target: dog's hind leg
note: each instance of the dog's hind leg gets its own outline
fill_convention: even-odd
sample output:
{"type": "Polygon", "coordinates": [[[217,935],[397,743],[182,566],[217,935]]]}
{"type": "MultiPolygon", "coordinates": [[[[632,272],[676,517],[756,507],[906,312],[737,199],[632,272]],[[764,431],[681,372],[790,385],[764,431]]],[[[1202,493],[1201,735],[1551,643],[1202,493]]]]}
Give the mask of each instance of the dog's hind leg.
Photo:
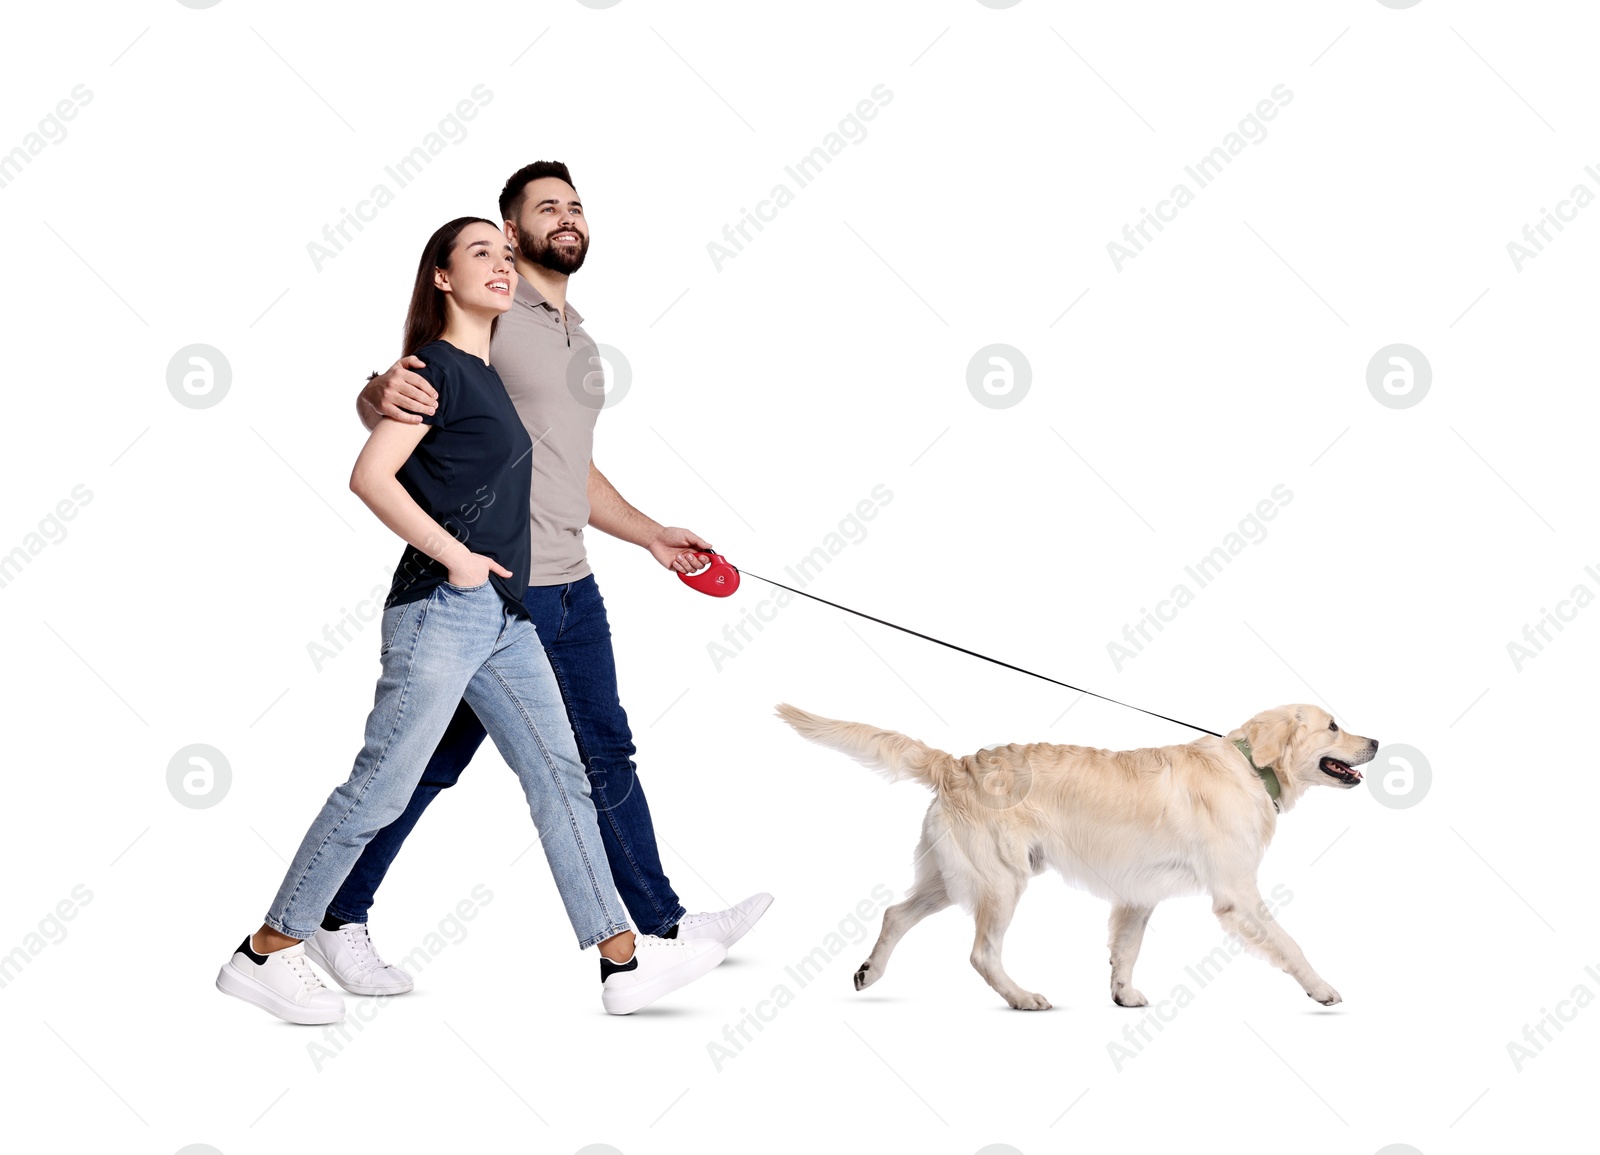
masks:
{"type": "Polygon", "coordinates": [[[1248,948],[1295,978],[1311,998],[1324,1005],[1332,1005],[1342,1001],[1340,996],[1310,965],[1298,945],[1270,914],[1252,880],[1229,887],[1213,889],[1213,910],[1225,930],[1240,937],[1248,948]]]}
{"type": "Polygon", "coordinates": [[[902,937],[922,919],[949,906],[952,900],[948,894],[937,861],[930,853],[932,843],[925,829],[917,848],[915,863],[915,881],[905,900],[886,909],[880,935],[868,958],[854,973],[854,987],[862,991],[882,977],[891,953],[902,937]]]}
{"type": "Polygon", "coordinates": [[[1147,1005],[1147,998],[1131,986],[1132,972],[1140,950],[1145,929],[1153,908],[1114,904],[1111,911],[1109,940],[1111,973],[1111,992],[1115,1003],[1124,1007],[1141,1007],[1147,1005]]]}
{"type": "Polygon", "coordinates": [[[1027,875],[1012,878],[985,879],[974,906],[976,933],[970,962],[986,980],[1014,1009],[1031,1010],[1049,1009],[1051,1005],[1044,995],[1022,990],[1004,970],[1001,961],[1002,941],[1027,882],[1027,875]]]}

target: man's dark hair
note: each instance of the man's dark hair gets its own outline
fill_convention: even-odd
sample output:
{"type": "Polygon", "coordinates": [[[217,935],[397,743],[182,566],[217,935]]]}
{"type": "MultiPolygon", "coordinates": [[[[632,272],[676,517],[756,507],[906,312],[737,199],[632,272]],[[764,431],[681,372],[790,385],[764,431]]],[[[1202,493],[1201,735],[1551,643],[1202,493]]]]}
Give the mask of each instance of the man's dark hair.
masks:
{"type": "Polygon", "coordinates": [[[536,161],[520,169],[508,179],[499,197],[499,206],[503,220],[517,220],[526,198],[526,186],[532,181],[547,177],[556,177],[576,189],[567,166],[560,161],[536,161]]]}

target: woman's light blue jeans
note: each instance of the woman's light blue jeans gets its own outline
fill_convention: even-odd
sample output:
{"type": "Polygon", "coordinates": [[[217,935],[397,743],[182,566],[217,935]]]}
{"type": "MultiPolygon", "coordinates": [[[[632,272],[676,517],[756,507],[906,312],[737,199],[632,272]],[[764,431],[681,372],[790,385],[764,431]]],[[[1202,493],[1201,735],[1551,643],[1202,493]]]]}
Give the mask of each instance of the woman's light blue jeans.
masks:
{"type": "Polygon", "coordinates": [[[463,698],[471,705],[503,757],[519,777],[555,881],[582,949],[630,929],[610,871],[585,773],[554,673],[532,622],[514,612],[490,583],[468,588],[443,583],[424,599],[385,609],[381,627],[381,672],[362,747],[348,780],[334,790],[307,831],[264,922],[284,935],[307,940],[319,928],[328,906],[369,840],[404,811],[421,775],[463,698]]]}

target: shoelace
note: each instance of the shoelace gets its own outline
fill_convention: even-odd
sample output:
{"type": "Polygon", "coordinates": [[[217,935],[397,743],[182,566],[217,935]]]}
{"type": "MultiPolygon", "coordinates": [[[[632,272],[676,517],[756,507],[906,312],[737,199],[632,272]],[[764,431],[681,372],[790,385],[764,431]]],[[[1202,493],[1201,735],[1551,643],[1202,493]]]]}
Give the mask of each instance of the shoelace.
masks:
{"type": "Polygon", "coordinates": [[[300,954],[284,959],[290,969],[301,981],[306,990],[311,993],[326,988],[309,964],[304,955],[300,954]]]}
{"type": "Polygon", "coordinates": [[[386,968],[387,964],[380,957],[371,943],[369,934],[365,924],[351,924],[341,928],[340,933],[356,958],[358,969],[363,973],[386,968]]]}
{"type": "Polygon", "coordinates": [[[701,913],[685,915],[679,922],[680,927],[687,926],[691,927],[717,921],[721,918],[723,914],[701,913]]]}

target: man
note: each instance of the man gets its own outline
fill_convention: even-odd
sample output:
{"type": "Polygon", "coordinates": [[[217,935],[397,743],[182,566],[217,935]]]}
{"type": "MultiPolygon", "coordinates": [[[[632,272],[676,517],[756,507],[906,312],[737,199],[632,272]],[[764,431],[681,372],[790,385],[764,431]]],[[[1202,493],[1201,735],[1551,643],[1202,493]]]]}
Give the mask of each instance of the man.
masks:
{"type": "MultiPolygon", "coordinates": [[[[647,800],[637,778],[631,734],[618,694],[615,663],[603,601],[586,558],[582,535],[585,524],[647,549],[659,564],[678,573],[693,573],[709,562],[710,543],[687,529],[662,526],[625,501],[592,461],[593,430],[605,393],[595,385],[601,359],[566,296],[569,276],[583,265],[589,242],[589,228],[569,172],[561,162],[539,161],[518,171],[506,182],[499,203],[506,235],[515,248],[519,281],[513,306],[496,324],[489,355],[534,443],[530,580],[524,599],[562,688],[566,710],[586,768],[614,881],[638,931],[659,937],[714,940],[729,947],[746,933],[772,902],[771,894],[759,893],[723,912],[687,915],[661,866],[647,800]]],[[[410,975],[383,962],[372,945],[366,924],[375,891],[415,823],[440,790],[453,785],[486,735],[482,724],[463,700],[403,815],[371,840],[332,903],[306,951],[352,994],[398,994],[413,989],[410,975]]],[[[369,429],[382,419],[416,422],[436,409],[436,392],[412,370],[424,364],[409,355],[370,380],[357,399],[358,412],[369,429]]]]}

